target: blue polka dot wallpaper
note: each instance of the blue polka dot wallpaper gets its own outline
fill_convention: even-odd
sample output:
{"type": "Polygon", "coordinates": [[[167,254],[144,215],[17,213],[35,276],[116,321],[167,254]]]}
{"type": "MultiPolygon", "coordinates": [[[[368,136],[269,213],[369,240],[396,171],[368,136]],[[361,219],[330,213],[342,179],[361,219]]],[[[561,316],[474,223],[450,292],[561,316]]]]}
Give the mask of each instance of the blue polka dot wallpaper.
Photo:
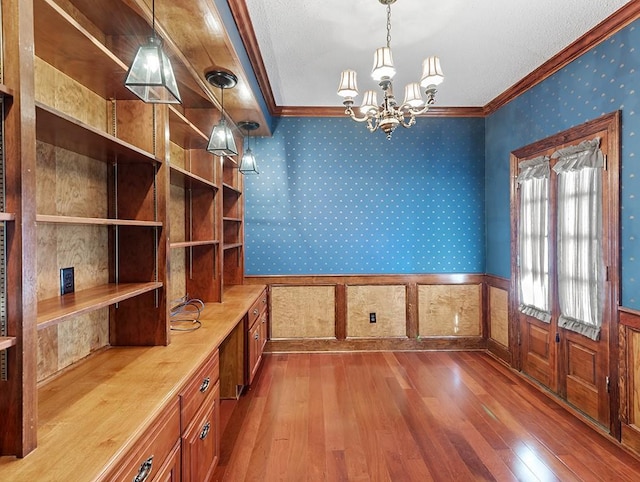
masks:
{"type": "Polygon", "coordinates": [[[640,152],[640,22],[636,21],[577,59],[535,87],[503,107],[486,119],[486,169],[485,188],[486,196],[487,250],[486,269],[488,273],[510,278],[509,187],[509,154],[513,150],[615,110],[622,111],[621,194],[621,245],[622,305],[640,310],[640,169],[638,165],[640,152]]]}
{"type": "Polygon", "coordinates": [[[246,275],[304,274],[483,273],[485,269],[484,202],[484,119],[474,118],[446,119],[420,118],[411,129],[398,128],[389,142],[382,132],[369,133],[365,126],[346,118],[280,118],[271,138],[256,138],[254,150],[258,159],[260,176],[245,176],[245,211],[246,275]]]}

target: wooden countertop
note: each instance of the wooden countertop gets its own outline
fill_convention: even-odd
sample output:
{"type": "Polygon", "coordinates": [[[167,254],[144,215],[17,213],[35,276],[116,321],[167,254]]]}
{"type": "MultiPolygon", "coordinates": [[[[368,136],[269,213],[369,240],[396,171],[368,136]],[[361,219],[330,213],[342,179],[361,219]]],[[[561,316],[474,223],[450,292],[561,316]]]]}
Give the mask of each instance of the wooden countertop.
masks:
{"type": "Polygon", "coordinates": [[[81,481],[98,480],[106,475],[107,468],[127,452],[167,404],[178,396],[181,389],[202,363],[224,340],[244,316],[266,286],[260,285],[238,285],[225,290],[222,303],[209,303],[201,315],[202,327],[194,332],[172,332],[171,345],[154,347],[113,347],[83,362],[42,386],[38,391],[38,447],[23,459],[12,457],[0,457],[0,480],[17,482],[34,480],[61,481],[77,480],[81,481]]]}

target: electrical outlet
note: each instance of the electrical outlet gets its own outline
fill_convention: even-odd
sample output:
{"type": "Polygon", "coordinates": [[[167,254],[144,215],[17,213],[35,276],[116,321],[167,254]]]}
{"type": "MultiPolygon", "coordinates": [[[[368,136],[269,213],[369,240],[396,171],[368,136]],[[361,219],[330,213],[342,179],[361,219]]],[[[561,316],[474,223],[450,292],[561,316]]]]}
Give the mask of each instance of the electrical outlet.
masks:
{"type": "Polygon", "coordinates": [[[73,293],[75,289],[74,280],[74,270],[73,266],[68,268],[64,268],[60,269],[60,290],[62,296],[69,293],[73,293]]]}
{"type": "Polygon", "coordinates": [[[376,323],[376,314],[377,313],[373,312],[369,314],[369,319],[370,323],[376,323]]]}

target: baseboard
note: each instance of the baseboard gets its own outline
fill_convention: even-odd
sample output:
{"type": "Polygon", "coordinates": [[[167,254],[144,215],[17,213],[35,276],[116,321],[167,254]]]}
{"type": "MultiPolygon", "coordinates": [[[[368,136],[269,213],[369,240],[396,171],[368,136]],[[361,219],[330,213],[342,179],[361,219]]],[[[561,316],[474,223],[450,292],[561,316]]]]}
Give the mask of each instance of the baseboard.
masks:
{"type": "Polygon", "coordinates": [[[427,351],[438,350],[442,351],[479,350],[487,350],[487,341],[480,337],[440,337],[419,339],[397,338],[365,339],[347,339],[343,340],[331,339],[268,340],[265,349],[265,353],[310,352],[362,351],[427,351]]]}

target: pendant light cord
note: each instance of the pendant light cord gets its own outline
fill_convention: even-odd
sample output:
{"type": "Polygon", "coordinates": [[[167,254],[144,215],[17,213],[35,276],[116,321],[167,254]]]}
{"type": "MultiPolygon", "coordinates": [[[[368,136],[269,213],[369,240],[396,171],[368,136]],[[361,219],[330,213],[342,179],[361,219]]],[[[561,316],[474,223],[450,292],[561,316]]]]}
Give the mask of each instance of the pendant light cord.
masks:
{"type": "Polygon", "coordinates": [[[391,38],[391,6],[389,3],[387,6],[387,48],[390,48],[391,38]]]}

